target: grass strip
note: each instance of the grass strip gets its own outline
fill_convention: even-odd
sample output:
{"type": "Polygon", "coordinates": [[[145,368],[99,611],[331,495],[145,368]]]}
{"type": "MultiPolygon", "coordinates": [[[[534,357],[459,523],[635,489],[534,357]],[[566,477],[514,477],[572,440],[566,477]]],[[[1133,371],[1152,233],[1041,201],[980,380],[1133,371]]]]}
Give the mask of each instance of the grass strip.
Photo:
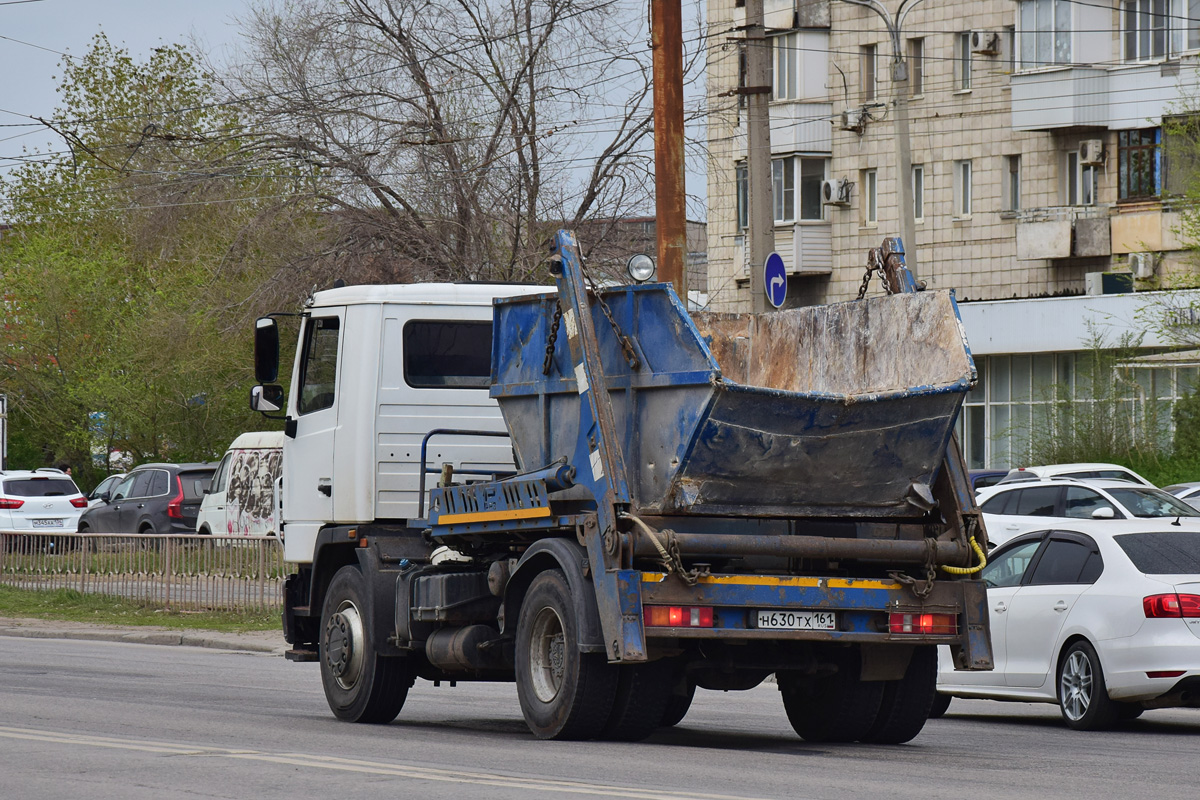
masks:
{"type": "Polygon", "coordinates": [[[0,585],[0,616],[19,617],[131,626],[153,626],[175,629],[211,630],[231,633],[280,630],[281,623],[278,611],[196,611],[171,609],[145,605],[122,598],[95,594],[84,594],[72,589],[38,590],[21,589],[0,585]]]}

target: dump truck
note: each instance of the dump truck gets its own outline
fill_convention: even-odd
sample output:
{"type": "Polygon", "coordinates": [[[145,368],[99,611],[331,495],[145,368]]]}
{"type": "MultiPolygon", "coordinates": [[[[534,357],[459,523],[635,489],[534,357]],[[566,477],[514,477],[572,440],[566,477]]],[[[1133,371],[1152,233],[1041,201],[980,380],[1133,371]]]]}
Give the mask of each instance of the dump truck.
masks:
{"type": "Polygon", "coordinates": [[[486,284],[347,286],[314,293],[303,311],[289,392],[278,383],[279,329],[276,314],[256,321],[254,409],[284,419],[282,506],[285,559],[297,569],[286,579],[283,624],[291,661],[317,661],[329,707],[340,720],[386,724],[397,717],[414,682],[515,681],[523,718],[537,738],[639,740],[684,718],[696,690],[749,690],[773,678],[794,731],[809,741],[901,743],[919,734],[934,700],[938,645],[946,645],[960,670],[992,668],[984,585],[976,578],[988,542],[954,435],[955,420],[976,374],[952,292],[919,290],[895,238],[870,253],[870,268],[889,289],[883,296],[761,314],[689,312],[669,284],[589,285],[574,234],[560,230],[549,265],[557,288],[486,284]]]}

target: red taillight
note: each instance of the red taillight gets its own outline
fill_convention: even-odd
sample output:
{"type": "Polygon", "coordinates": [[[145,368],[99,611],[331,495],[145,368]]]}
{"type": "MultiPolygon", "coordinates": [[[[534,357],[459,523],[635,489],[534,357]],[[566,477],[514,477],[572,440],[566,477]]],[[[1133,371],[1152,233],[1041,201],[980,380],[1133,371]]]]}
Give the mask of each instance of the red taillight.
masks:
{"type": "Polygon", "coordinates": [[[184,496],[182,485],[180,478],[176,475],[175,480],[177,489],[175,495],[169,502],[167,508],[168,517],[174,519],[183,519],[182,507],[184,496]]]}
{"type": "Polygon", "coordinates": [[[84,497],[80,496],[75,498],[70,499],[71,505],[76,508],[86,508],[88,504],[88,500],[84,497]]]}
{"type": "Polygon", "coordinates": [[[954,635],[958,633],[957,616],[953,614],[937,613],[890,613],[889,618],[889,631],[894,634],[954,635]]]}
{"type": "Polygon", "coordinates": [[[1146,618],[1177,618],[1184,617],[1191,618],[1200,617],[1200,595],[1167,593],[1149,596],[1143,598],[1143,610],[1146,618]]]}
{"type": "Polygon", "coordinates": [[[713,607],[659,606],[644,606],[644,625],[652,627],[690,627],[713,628],[713,607]]]}
{"type": "Polygon", "coordinates": [[[15,509],[19,508],[24,504],[24,500],[5,498],[0,498],[0,509],[15,509]]]}

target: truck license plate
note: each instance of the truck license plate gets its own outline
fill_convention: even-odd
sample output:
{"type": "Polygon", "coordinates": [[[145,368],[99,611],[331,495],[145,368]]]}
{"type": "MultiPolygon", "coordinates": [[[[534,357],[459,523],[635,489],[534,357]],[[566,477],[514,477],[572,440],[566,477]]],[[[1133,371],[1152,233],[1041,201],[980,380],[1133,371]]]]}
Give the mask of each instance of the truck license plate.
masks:
{"type": "Polygon", "coordinates": [[[32,519],[32,527],[37,528],[42,528],[63,527],[64,520],[61,518],[44,518],[40,519],[32,519]]]}
{"type": "Polygon", "coordinates": [[[757,610],[757,627],[761,629],[790,630],[836,630],[836,612],[830,611],[791,611],[777,610],[757,610]]]}

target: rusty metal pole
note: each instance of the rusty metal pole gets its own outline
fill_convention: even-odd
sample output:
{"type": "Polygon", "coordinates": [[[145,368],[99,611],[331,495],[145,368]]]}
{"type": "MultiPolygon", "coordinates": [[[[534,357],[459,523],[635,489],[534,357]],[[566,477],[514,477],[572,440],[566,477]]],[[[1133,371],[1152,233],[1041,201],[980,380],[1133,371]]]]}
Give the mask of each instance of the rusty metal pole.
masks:
{"type": "Polygon", "coordinates": [[[658,280],[672,283],[677,294],[686,305],[687,291],[686,256],[686,210],[684,150],[682,22],[681,0],[651,0],[652,33],[657,259],[658,280]]]}

